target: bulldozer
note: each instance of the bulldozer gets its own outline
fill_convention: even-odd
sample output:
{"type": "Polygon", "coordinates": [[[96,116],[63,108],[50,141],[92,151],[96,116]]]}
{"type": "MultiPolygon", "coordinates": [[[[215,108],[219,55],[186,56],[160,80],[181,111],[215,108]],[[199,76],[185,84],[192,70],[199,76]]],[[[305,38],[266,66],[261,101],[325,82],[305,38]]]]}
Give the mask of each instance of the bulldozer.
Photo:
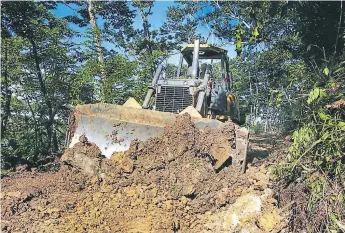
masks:
{"type": "Polygon", "coordinates": [[[155,73],[142,105],[139,105],[135,99],[129,98],[123,105],[107,104],[102,103],[79,105],[75,106],[69,118],[69,125],[66,137],[66,146],[71,147],[78,142],[81,136],[85,135],[89,141],[94,143],[98,146],[105,157],[110,158],[114,153],[128,151],[132,140],[139,140],[144,142],[151,137],[158,137],[163,133],[164,127],[173,124],[179,114],[189,113],[195,126],[201,130],[208,128],[220,128],[231,122],[236,125],[235,130],[236,137],[230,154],[212,155],[217,162],[214,168],[218,169],[230,159],[236,162],[245,172],[249,132],[246,128],[240,126],[244,121],[239,110],[238,98],[231,93],[231,82],[227,51],[221,48],[207,44],[200,44],[200,40],[195,40],[194,44],[187,44],[181,51],[178,67],[174,76],[169,78],[164,77],[164,66],[160,64],[155,73]],[[212,71],[213,61],[220,62],[221,74],[216,78],[212,71]],[[184,64],[188,66],[187,71],[182,72],[184,64]]]}

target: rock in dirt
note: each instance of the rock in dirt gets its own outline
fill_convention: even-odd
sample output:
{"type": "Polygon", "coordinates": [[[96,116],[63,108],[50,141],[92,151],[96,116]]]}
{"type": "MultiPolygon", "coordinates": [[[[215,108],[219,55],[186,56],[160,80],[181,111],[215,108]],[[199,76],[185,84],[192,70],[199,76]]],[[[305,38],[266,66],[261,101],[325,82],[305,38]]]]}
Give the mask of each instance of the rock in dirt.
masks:
{"type": "Polygon", "coordinates": [[[208,230],[205,232],[236,232],[236,230],[242,226],[243,230],[255,228],[255,224],[250,224],[250,220],[255,218],[255,217],[261,210],[262,205],[262,201],[259,196],[254,195],[250,194],[246,194],[238,198],[234,203],[224,210],[210,217],[206,218],[207,220],[205,225],[208,230]]]}
{"type": "Polygon", "coordinates": [[[99,148],[98,148],[96,144],[87,142],[87,139],[83,139],[83,142],[79,142],[75,144],[72,148],[67,148],[64,154],[62,155],[61,160],[63,162],[69,164],[78,169],[79,169],[85,174],[89,176],[93,176],[98,175],[101,171],[100,166],[101,158],[101,152],[99,148]]]}
{"type": "Polygon", "coordinates": [[[258,223],[261,229],[266,230],[264,231],[269,232],[271,231],[280,223],[281,219],[281,217],[280,217],[277,209],[273,209],[263,212],[263,214],[259,217],[258,222],[258,223]]]}

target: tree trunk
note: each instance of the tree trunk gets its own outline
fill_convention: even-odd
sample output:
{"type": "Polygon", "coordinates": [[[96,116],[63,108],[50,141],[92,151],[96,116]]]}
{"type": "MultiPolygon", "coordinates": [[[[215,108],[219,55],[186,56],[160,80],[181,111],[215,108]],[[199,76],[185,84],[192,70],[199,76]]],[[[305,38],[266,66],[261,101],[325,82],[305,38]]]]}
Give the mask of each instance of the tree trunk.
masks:
{"type": "Polygon", "coordinates": [[[268,121],[269,111],[270,110],[269,103],[270,99],[269,101],[269,93],[270,95],[269,87],[269,83],[270,82],[266,81],[266,91],[267,89],[266,96],[266,109],[265,124],[265,134],[268,130],[269,131],[268,121]]]}
{"type": "Polygon", "coordinates": [[[53,113],[52,105],[47,94],[47,93],[45,85],[40,67],[40,60],[38,54],[37,47],[35,42],[33,39],[29,39],[33,49],[33,54],[35,62],[36,69],[36,73],[39,81],[40,87],[40,89],[43,95],[45,103],[46,103],[48,110],[48,118],[50,119],[46,122],[47,136],[47,146],[49,152],[51,148],[51,143],[52,139],[51,130],[54,120],[55,113],[53,113]]]}
{"type": "Polygon", "coordinates": [[[256,93],[255,108],[255,119],[257,119],[259,114],[258,112],[259,108],[259,99],[258,84],[258,80],[255,85],[256,89],[256,93]]]}
{"type": "Polygon", "coordinates": [[[26,96],[25,99],[30,110],[34,124],[35,130],[35,156],[39,155],[38,154],[38,128],[36,120],[35,113],[32,108],[29,100],[26,96]]]}
{"type": "Polygon", "coordinates": [[[54,128],[53,135],[53,152],[58,152],[59,150],[58,141],[56,131],[54,128]]]}
{"type": "Polygon", "coordinates": [[[105,69],[104,58],[103,49],[102,45],[101,32],[97,24],[94,10],[92,0],[87,0],[88,6],[88,12],[90,20],[91,21],[89,21],[94,31],[94,38],[96,42],[96,48],[99,64],[100,62],[101,70],[101,74],[100,74],[102,81],[101,79],[101,83],[105,78],[105,69]]]}
{"type": "Polygon", "coordinates": [[[249,80],[250,96],[250,126],[254,125],[253,124],[253,99],[252,90],[252,86],[251,77],[249,73],[249,80]]]}
{"type": "Polygon", "coordinates": [[[268,106],[266,106],[266,110],[265,121],[264,132],[266,133],[268,130],[268,117],[269,111],[268,106]]]}
{"type": "MultiPolygon", "coordinates": [[[[147,44],[147,46],[148,54],[151,55],[153,54],[152,50],[151,41],[151,36],[149,28],[148,17],[148,15],[149,13],[146,14],[143,9],[142,7],[139,7],[142,20],[144,31],[145,37],[147,44]]],[[[151,7],[150,5],[149,12],[151,11],[151,7]]]]}
{"type": "Polygon", "coordinates": [[[8,69],[7,65],[8,59],[8,48],[6,40],[5,43],[5,53],[4,60],[5,60],[3,69],[4,73],[4,88],[5,102],[3,115],[1,121],[1,137],[3,138],[5,134],[9,117],[11,113],[10,110],[11,99],[12,93],[9,89],[8,86],[8,69]]]}
{"type": "MultiPolygon", "coordinates": [[[[148,56],[152,56],[153,55],[153,51],[151,43],[151,36],[148,19],[148,15],[150,14],[151,8],[153,6],[150,6],[148,11],[149,12],[145,13],[143,7],[141,7],[139,6],[140,15],[141,15],[144,32],[144,34],[146,42],[147,52],[148,56]]],[[[153,65],[150,67],[151,78],[153,78],[155,71],[155,64],[151,64],[153,65]]]]}

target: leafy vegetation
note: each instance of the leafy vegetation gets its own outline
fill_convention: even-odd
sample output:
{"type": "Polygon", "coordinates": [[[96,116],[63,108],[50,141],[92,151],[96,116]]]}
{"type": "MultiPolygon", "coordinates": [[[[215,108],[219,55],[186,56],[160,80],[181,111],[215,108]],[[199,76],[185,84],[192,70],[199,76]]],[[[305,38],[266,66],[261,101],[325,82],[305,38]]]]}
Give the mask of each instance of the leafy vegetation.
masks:
{"type": "Polygon", "coordinates": [[[289,182],[299,181],[304,182],[308,189],[309,194],[308,205],[308,211],[312,212],[307,220],[314,225],[308,230],[314,232],[320,232],[326,229],[330,232],[337,232],[343,228],[339,220],[344,218],[345,194],[345,176],[344,167],[345,157],[344,153],[345,133],[344,109],[337,105],[325,105],[331,100],[340,95],[337,87],[333,83],[329,85],[328,91],[318,88],[313,89],[308,96],[307,103],[310,107],[307,111],[307,115],[310,121],[294,132],[292,137],[294,142],[289,149],[287,159],[276,166],[276,173],[279,177],[283,177],[289,182]]]}
{"type": "MultiPolygon", "coordinates": [[[[323,232],[344,232],[345,210],[344,194],[345,184],[344,170],[345,158],[345,53],[345,17],[342,2],[268,2],[190,1],[178,1],[167,9],[166,18],[160,27],[152,27],[155,5],[160,2],[142,1],[126,2],[118,1],[98,2],[87,1],[46,2],[1,2],[1,118],[2,168],[11,168],[20,163],[39,165],[63,150],[68,116],[73,105],[102,102],[121,104],[130,96],[142,101],[157,65],[163,62],[181,46],[198,38],[209,43],[210,37],[216,37],[218,46],[231,46],[238,56],[229,60],[233,91],[240,99],[241,109],[246,115],[246,125],[254,133],[273,131],[292,136],[293,141],[286,158],[275,167],[276,178],[288,184],[303,184],[308,195],[305,220],[302,225],[293,225],[293,231],[323,232]],[[72,9],[73,14],[57,18],[55,11],[62,6],[72,9]],[[136,16],[141,23],[135,23],[136,16]],[[111,43],[113,47],[104,46],[111,43]]],[[[174,78],[177,66],[173,64],[166,64],[166,78],[174,78]]],[[[220,72],[220,64],[213,64],[213,72],[216,77],[220,72]]],[[[187,70],[184,65],[181,75],[187,70]]]]}

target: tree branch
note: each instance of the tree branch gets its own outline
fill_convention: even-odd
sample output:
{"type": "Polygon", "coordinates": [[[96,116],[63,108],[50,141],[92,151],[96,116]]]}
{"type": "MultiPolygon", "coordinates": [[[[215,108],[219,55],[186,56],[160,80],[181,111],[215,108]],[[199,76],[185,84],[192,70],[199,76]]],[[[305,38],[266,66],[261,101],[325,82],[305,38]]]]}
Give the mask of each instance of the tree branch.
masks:
{"type": "MultiPolygon", "coordinates": [[[[242,23],[249,29],[251,29],[251,26],[246,22],[239,17],[234,15],[234,13],[230,14],[228,13],[224,13],[227,15],[231,18],[232,18],[242,23]]],[[[219,4],[218,1],[215,1],[215,3],[220,10],[221,8],[219,4]]]]}
{"type": "Polygon", "coordinates": [[[340,4],[340,15],[339,19],[338,28],[336,39],[334,54],[335,55],[337,50],[337,46],[340,32],[341,25],[342,19],[343,10],[342,5],[342,0],[340,2],[341,6],[340,4]]]}

